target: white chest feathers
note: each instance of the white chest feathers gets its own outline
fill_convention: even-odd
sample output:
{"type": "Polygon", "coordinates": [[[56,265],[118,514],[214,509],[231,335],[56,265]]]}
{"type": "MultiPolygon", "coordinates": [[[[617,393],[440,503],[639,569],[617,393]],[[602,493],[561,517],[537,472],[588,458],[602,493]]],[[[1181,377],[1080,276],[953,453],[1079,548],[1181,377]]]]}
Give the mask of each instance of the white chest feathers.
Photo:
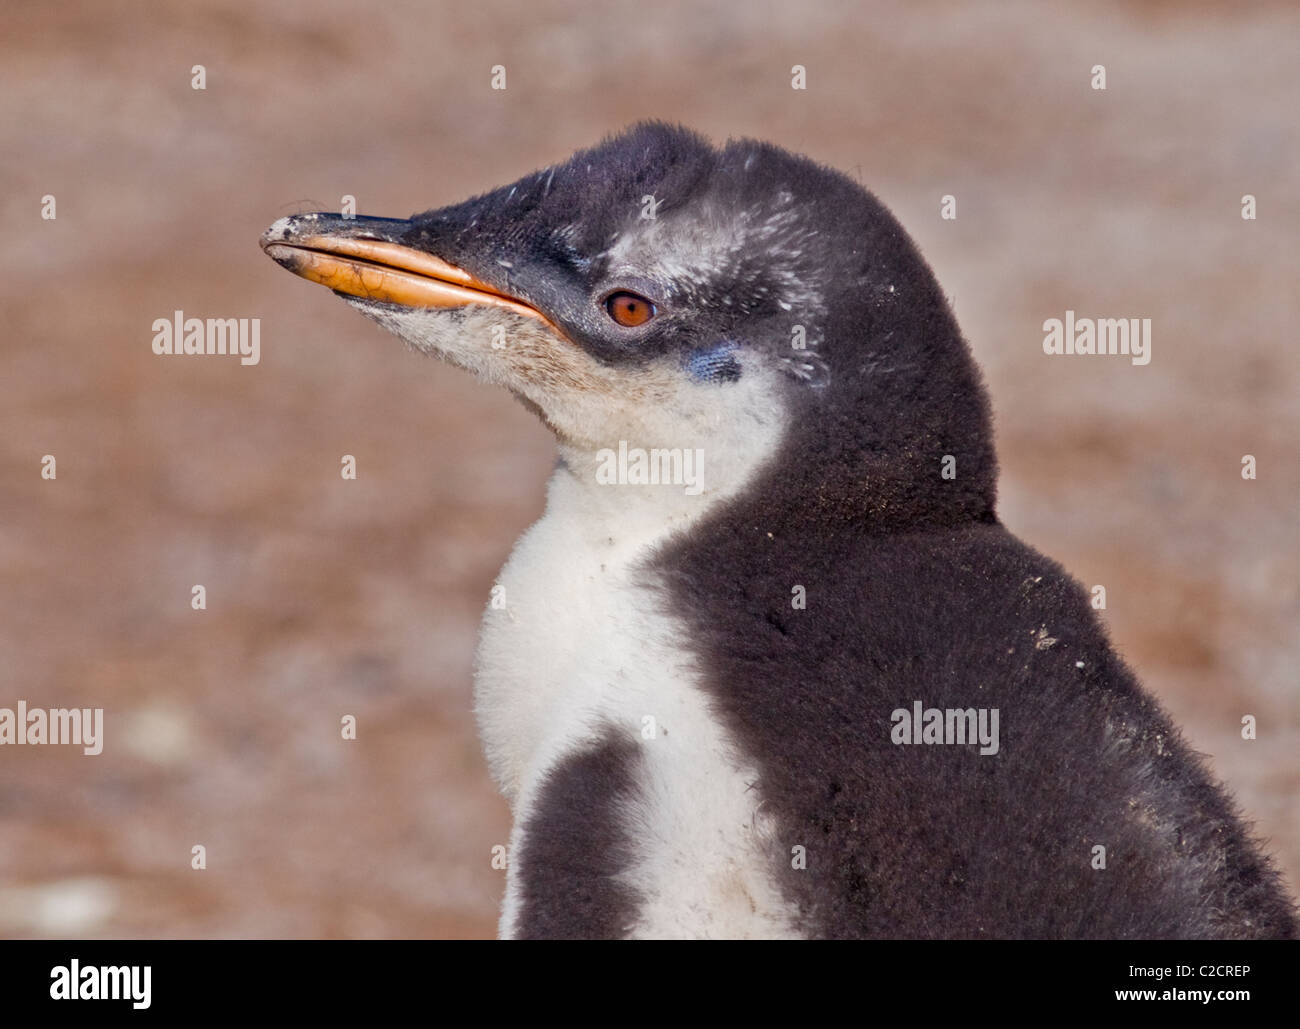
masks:
{"type": "MultiPolygon", "coordinates": [[[[607,519],[563,466],[550,483],[547,514],[521,538],[497,582],[496,602],[484,616],[475,687],[476,710],[489,764],[514,812],[511,855],[528,846],[523,834],[545,774],[559,762],[615,732],[641,747],[634,801],[622,827],[636,857],[622,881],[641,898],[632,935],[640,937],[772,937],[792,935],[792,913],[768,873],[777,843],[761,811],[756,771],[737,750],[710,709],[684,625],[670,613],[646,563],[654,545],[689,519],[687,515],[638,527],[635,512],[620,508],[619,518],[607,519]]],[[[513,935],[521,901],[521,883],[510,872],[501,924],[502,936],[513,935]]]]}

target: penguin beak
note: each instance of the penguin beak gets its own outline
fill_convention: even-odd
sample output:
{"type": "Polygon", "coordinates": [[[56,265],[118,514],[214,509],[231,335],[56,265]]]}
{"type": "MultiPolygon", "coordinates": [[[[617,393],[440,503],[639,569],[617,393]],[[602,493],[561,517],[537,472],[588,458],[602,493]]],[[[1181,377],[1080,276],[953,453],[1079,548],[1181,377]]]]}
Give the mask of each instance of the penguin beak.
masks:
{"type": "Polygon", "coordinates": [[[475,304],[497,306],[555,327],[538,309],[479,280],[470,273],[435,256],[398,242],[411,225],[405,220],[361,217],[349,218],[318,212],[279,219],[263,234],[260,243],[267,255],[289,271],[344,295],[410,307],[453,308],[475,304]]]}

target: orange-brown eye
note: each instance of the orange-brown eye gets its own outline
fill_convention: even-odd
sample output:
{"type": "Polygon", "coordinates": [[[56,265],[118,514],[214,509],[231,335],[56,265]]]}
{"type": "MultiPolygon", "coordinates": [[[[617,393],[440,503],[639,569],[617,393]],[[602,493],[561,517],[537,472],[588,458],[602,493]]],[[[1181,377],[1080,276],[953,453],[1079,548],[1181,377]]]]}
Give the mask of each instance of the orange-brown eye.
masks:
{"type": "Polygon", "coordinates": [[[618,324],[625,327],[636,327],[642,325],[655,315],[656,311],[653,302],[642,296],[628,291],[621,291],[611,294],[605,301],[606,310],[612,319],[618,324]]]}

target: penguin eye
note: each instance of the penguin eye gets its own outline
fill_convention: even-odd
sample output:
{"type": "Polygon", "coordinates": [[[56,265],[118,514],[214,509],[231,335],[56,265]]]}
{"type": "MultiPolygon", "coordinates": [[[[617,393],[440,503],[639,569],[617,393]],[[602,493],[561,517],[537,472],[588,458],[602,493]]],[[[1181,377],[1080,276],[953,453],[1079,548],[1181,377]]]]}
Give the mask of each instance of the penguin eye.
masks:
{"type": "Polygon", "coordinates": [[[619,325],[625,327],[638,327],[656,315],[656,308],[652,301],[638,294],[628,291],[617,291],[605,299],[605,307],[610,317],[619,325]]]}

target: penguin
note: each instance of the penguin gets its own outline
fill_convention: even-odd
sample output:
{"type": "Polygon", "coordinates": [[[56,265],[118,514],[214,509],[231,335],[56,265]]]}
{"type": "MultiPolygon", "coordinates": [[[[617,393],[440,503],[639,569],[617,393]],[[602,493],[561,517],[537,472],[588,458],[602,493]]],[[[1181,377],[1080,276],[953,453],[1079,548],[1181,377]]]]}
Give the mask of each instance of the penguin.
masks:
{"type": "Polygon", "coordinates": [[[555,165],[456,205],[401,219],[302,214],[275,221],[260,244],[284,268],[324,286],[411,346],[509,390],[555,434],[558,456],[543,515],[514,546],[485,612],[475,665],[475,711],[488,765],[514,815],[499,932],[503,938],[1295,938],[1296,904],[1232,801],[1114,650],[1078,582],[999,523],[990,404],[978,370],[934,275],[901,226],[877,199],[845,175],[768,143],[739,138],[718,147],[684,127],[643,122],[555,165]]]}

